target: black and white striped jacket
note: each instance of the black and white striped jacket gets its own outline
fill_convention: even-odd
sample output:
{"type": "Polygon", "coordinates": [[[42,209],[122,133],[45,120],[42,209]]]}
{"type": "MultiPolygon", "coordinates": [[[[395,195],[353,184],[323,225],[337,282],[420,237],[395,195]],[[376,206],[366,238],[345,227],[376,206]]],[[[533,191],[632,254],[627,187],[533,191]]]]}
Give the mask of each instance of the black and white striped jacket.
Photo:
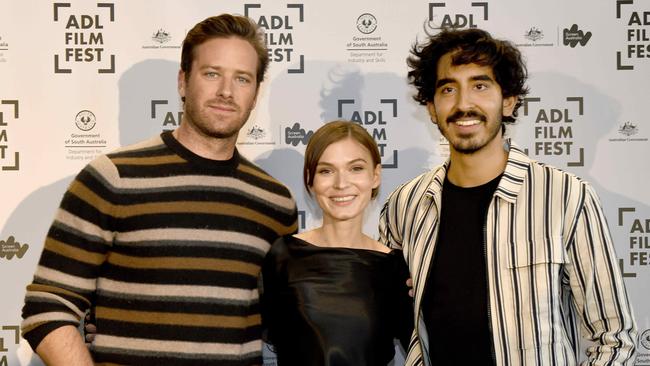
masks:
{"type": "MultiPolygon", "coordinates": [[[[569,173],[532,160],[512,144],[505,171],[488,208],[485,242],[488,287],[489,317],[497,365],[576,365],[585,358],[578,354],[580,337],[577,329],[580,323],[583,337],[594,342],[587,350],[587,365],[632,365],[637,332],[607,224],[597,195],[588,183],[569,173]]],[[[381,241],[389,246],[402,249],[414,282],[415,300],[415,327],[405,365],[429,365],[427,334],[437,329],[425,329],[420,309],[426,280],[435,249],[441,204],[443,182],[449,166],[448,162],[402,185],[391,194],[381,212],[380,223],[381,241]]]]}

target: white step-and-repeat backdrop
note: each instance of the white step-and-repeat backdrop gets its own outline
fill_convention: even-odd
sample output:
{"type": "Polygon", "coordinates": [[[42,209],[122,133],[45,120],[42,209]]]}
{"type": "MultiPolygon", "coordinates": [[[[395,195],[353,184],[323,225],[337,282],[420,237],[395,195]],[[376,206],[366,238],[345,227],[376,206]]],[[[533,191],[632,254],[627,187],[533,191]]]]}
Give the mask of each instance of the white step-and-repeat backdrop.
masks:
{"type": "Polygon", "coordinates": [[[593,183],[602,199],[639,327],[640,338],[636,365],[650,365],[650,170],[650,120],[648,116],[650,71],[650,0],[576,0],[572,1],[494,0],[390,1],[386,0],[276,1],[206,0],[186,1],[68,0],[64,2],[3,0],[0,8],[0,366],[38,364],[26,342],[19,338],[20,313],[26,284],[31,280],[48,227],[62,194],[74,175],[95,156],[177,126],[180,119],[176,82],[182,38],[191,26],[208,16],[226,12],[248,15],[266,29],[271,65],[254,113],[240,135],[238,149],[290,187],[301,209],[301,229],[318,224],[315,207],[300,184],[304,147],[313,131],[326,121],[340,118],[356,120],[374,136],[382,152],[384,171],[381,193],[366,221],[367,233],[377,235],[376,224],[381,203],[396,185],[445,160],[449,150],[424,109],[411,99],[414,90],[407,84],[405,59],[414,40],[423,38],[425,23],[483,28],[518,45],[525,55],[530,73],[531,94],[520,112],[519,122],[507,133],[534,158],[571,171],[593,183]]]}

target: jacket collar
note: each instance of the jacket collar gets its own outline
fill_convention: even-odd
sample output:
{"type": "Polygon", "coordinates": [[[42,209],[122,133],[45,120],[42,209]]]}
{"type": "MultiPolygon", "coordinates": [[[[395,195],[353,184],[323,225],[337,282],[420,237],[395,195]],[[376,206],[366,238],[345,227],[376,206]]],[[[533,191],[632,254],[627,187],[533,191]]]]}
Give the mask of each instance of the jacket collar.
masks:
{"type": "MultiPolygon", "coordinates": [[[[504,172],[494,195],[514,204],[519,193],[528,174],[530,164],[532,160],[514,143],[507,139],[504,146],[509,150],[508,158],[504,172]]],[[[443,183],[451,161],[448,158],[445,163],[439,166],[432,171],[432,177],[425,194],[430,197],[439,204],[443,183]]]]}

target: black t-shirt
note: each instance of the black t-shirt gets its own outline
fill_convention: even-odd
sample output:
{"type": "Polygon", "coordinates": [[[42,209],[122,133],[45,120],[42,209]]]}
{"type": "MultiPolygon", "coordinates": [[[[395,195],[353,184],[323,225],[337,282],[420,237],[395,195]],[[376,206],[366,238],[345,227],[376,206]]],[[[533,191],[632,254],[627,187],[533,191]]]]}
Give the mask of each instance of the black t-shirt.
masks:
{"type": "Polygon", "coordinates": [[[485,235],[486,216],[488,207],[501,177],[500,176],[485,184],[477,187],[463,188],[454,185],[446,178],[443,185],[441,216],[438,238],[422,301],[422,311],[429,337],[429,347],[431,362],[435,365],[487,365],[494,364],[492,339],[488,317],[488,310],[485,235]]]}

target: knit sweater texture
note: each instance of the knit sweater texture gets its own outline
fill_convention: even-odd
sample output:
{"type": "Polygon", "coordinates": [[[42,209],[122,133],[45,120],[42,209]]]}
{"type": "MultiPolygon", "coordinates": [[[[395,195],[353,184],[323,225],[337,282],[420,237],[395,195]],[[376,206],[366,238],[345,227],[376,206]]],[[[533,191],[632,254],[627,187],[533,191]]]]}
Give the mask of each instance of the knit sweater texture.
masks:
{"type": "Polygon", "coordinates": [[[23,335],[35,350],[46,334],[64,325],[78,326],[86,311],[94,313],[97,332],[90,350],[96,364],[183,365],[217,364],[225,366],[261,364],[261,334],[258,281],[262,260],[277,237],[297,231],[296,206],[287,187],[235,152],[231,159],[224,161],[209,160],[196,155],[181,145],[168,131],[149,140],[97,158],[79,173],[66,192],[47,236],[33,282],[27,287],[22,326],[23,335]]]}

